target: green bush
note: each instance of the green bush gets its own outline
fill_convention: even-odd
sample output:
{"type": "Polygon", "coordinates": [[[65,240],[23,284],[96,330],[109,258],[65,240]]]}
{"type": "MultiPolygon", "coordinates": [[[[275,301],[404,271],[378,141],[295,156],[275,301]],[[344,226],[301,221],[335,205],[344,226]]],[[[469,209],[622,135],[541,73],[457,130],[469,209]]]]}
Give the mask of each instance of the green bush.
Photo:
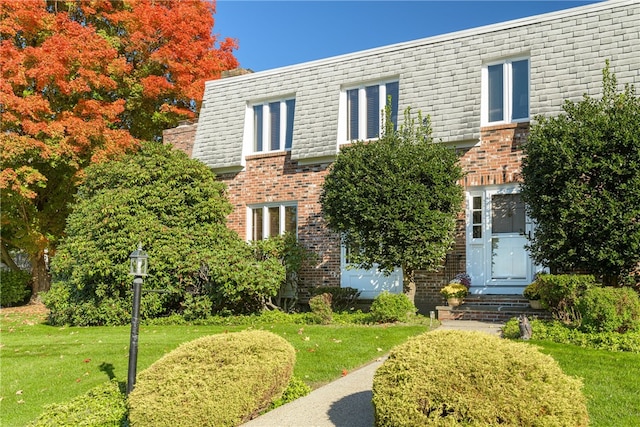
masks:
{"type": "Polygon", "coordinates": [[[126,425],[127,415],[126,399],[123,388],[117,381],[113,380],[96,387],[66,403],[56,404],[47,406],[42,414],[28,426],[33,427],[118,427],[126,425]]]}
{"type": "Polygon", "coordinates": [[[324,294],[317,295],[313,297],[309,300],[309,305],[312,312],[318,319],[319,323],[326,324],[330,324],[332,320],[333,314],[331,305],[332,299],[332,295],[328,293],[322,293],[324,294]]]}
{"type": "Polygon", "coordinates": [[[579,320],[577,314],[575,305],[579,297],[589,288],[596,285],[595,277],[590,275],[564,274],[560,275],[544,274],[539,274],[536,278],[537,289],[542,303],[544,307],[550,309],[553,314],[557,319],[569,322],[574,322],[579,320]]]}
{"type": "Polygon", "coordinates": [[[12,271],[0,270],[0,306],[7,307],[24,302],[31,292],[29,285],[31,277],[29,273],[24,271],[12,271]]]}
{"type": "Polygon", "coordinates": [[[375,410],[376,427],[388,426],[473,425],[539,426],[545,425],[574,426],[587,426],[588,417],[580,380],[566,376],[550,356],[544,355],[531,345],[504,340],[481,332],[449,331],[435,331],[412,338],[392,350],[389,357],[375,373],[373,384],[373,402],[375,410]]]}
{"type": "Polygon", "coordinates": [[[411,300],[404,294],[393,294],[385,291],[378,295],[374,300],[371,306],[370,311],[371,317],[374,322],[385,323],[408,321],[410,317],[414,316],[417,311],[417,309],[411,300]]]}
{"type": "Polygon", "coordinates": [[[283,393],[281,397],[276,399],[270,404],[269,409],[274,409],[285,404],[293,401],[301,397],[308,395],[312,391],[311,387],[302,380],[296,376],[292,376],[287,387],[283,393]]]}
{"type": "Polygon", "coordinates": [[[182,426],[235,426],[246,422],[282,395],[290,380],[295,362],[295,350],[286,340],[270,332],[254,330],[208,336],[183,344],[140,373],[135,388],[129,396],[130,418],[131,426],[177,427],[182,426]]]}
{"type": "Polygon", "coordinates": [[[333,312],[339,312],[353,310],[355,307],[357,300],[361,293],[359,290],[349,287],[326,287],[321,287],[310,288],[311,295],[314,296],[324,293],[328,293],[332,295],[331,305],[333,312]]]}
{"type": "MultiPolygon", "coordinates": [[[[604,350],[640,353],[640,332],[627,332],[623,334],[612,332],[587,333],[583,332],[573,325],[568,325],[563,322],[557,321],[547,321],[534,319],[530,321],[532,329],[532,338],[538,340],[549,341],[564,344],[570,344],[586,348],[600,349],[604,350]]],[[[520,334],[517,317],[508,321],[502,329],[504,338],[515,339],[520,339],[520,334]]]]}
{"type": "Polygon", "coordinates": [[[581,316],[581,320],[580,329],[586,332],[614,332],[623,333],[640,329],[640,298],[637,292],[630,288],[593,287],[589,289],[578,299],[576,307],[581,316]]]}

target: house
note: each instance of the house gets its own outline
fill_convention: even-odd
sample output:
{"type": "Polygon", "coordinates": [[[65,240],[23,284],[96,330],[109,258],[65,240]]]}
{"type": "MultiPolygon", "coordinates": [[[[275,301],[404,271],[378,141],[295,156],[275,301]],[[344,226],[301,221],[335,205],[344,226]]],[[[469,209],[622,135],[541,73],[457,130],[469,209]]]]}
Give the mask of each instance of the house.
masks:
{"type": "Polygon", "coordinates": [[[318,202],[324,177],[342,145],[358,139],[376,139],[381,125],[380,111],[390,95],[395,113],[409,107],[431,116],[434,139],[460,150],[464,171],[465,206],[459,217],[457,240],[438,273],[420,272],[417,276],[416,305],[425,313],[443,302],[438,290],[457,273],[465,272],[472,277],[472,294],[519,295],[540,268],[533,263],[524,245],[534,229],[519,195],[520,146],[527,138],[530,121],[537,115],[558,115],[565,99],[578,100],[585,94],[598,96],[606,58],[620,85],[640,83],[640,1],[613,0],[551,13],[274,69],[207,82],[202,108],[195,132],[192,156],[208,165],[228,187],[228,196],[234,207],[227,224],[247,240],[260,239],[287,231],[296,232],[300,243],[320,256],[320,264],[301,273],[301,287],[332,286],[354,287],[362,290],[362,298],[372,298],[381,291],[402,292],[401,270],[389,276],[349,267],[348,251],[340,246],[340,238],[326,229],[318,202]]]}

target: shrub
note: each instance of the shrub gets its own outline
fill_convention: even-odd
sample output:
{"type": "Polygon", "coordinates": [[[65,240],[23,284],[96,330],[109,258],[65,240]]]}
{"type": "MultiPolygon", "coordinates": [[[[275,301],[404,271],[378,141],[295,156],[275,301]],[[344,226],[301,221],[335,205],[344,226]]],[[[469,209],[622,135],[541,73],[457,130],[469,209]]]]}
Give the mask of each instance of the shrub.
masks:
{"type": "Polygon", "coordinates": [[[581,316],[581,320],[580,329],[586,332],[615,332],[622,333],[640,329],[640,298],[636,292],[630,288],[593,287],[587,290],[578,300],[576,305],[577,309],[581,316]]]}
{"type": "Polygon", "coordinates": [[[49,405],[41,415],[28,426],[35,427],[75,426],[80,427],[118,427],[126,424],[127,412],[126,400],[123,387],[113,380],[93,388],[86,393],[77,397],[66,403],[49,405]]]}
{"type": "Polygon", "coordinates": [[[0,291],[0,306],[5,307],[24,302],[31,292],[29,284],[31,276],[28,272],[22,271],[9,271],[1,270],[0,291]]]}
{"type": "Polygon", "coordinates": [[[483,425],[529,426],[540,425],[584,426],[589,422],[580,380],[566,376],[552,358],[539,352],[534,346],[508,341],[480,332],[448,331],[435,331],[413,338],[392,350],[389,357],[375,373],[373,384],[373,402],[375,410],[376,426],[483,425]]]}
{"type": "Polygon", "coordinates": [[[393,294],[385,291],[378,295],[374,300],[370,309],[370,314],[374,322],[385,323],[404,321],[408,321],[411,316],[415,315],[417,309],[412,301],[404,294],[393,294]]]}
{"type": "Polygon", "coordinates": [[[349,287],[316,287],[311,289],[310,291],[313,296],[323,293],[328,293],[332,295],[331,305],[333,311],[338,312],[350,310],[354,309],[358,298],[361,293],[359,290],[349,287]]]}
{"type": "Polygon", "coordinates": [[[271,404],[269,408],[273,409],[295,400],[301,397],[308,395],[312,389],[302,380],[296,376],[292,376],[287,387],[280,398],[274,400],[271,404]]]}
{"type": "MultiPolygon", "coordinates": [[[[534,319],[530,321],[532,329],[532,338],[536,340],[541,340],[554,342],[564,344],[570,344],[586,348],[600,349],[604,350],[640,353],[640,332],[629,332],[622,334],[611,332],[587,333],[581,331],[574,326],[558,321],[546,321],[534,319]]],[[[515,339],[520,339],[520,332],[517,318],[513,318],[508,321],[502,329],[504,338],[515,339]]]]}
{"type": "Polygon", "coordinates": [[[322,293],[324,294],[317,295],[309,300],[309,305],[312,312],[318,319],[320,323],[325,324],[330,324],[332,320],[333,314],[332,307],[331,309],[332,295],[329,293],[322,293]]]}
{"type": "Polygon", "coordinates": [[[129,417],[132,426],[199,426],[204,425],[235,426],[247,421],[264,409],[274,400],[281,396],[290,380],[295,362],[295,350],[286,340],[270,332],[254,330],[208,336],[183,344],[140,373],[136,386],[129,396],[130,413],[129,417]]]}
{"type": "Polygon", "coordinates": [[[539,291],[540,286],[539,282],[535,281],[524,288],[523,292],[523,296],[528,299],[531,300],[539,300],[540,298],[540,289],[539,291]]]}
{"type": "Polygon", "coordinates": [[[590,275],[565,274],[563,275],[539,274],[536,279],[539,294],[543,305],[550,309],[557,319],[569,322],[578,321],[575,305],[579,297],[589,288],[596,284],[594,277],[590,275]]]}

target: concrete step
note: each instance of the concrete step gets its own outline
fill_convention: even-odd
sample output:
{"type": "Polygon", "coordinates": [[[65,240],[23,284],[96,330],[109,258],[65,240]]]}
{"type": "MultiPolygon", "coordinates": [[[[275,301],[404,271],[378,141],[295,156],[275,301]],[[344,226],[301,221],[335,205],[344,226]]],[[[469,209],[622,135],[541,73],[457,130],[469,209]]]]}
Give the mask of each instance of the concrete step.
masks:
{"type": "Polygon", "coordinates": [[[438,320],[469,320],[499,322],[505,322],[510,319],[524,314],[530,319],[552,319],[551,313],[546,310],[535,309],[531,308],[528,301],[521,296],[503,295],[470,295],[464,299],[464,303],[456,307],[444,306],[440,306],[436,307],[438,320]]]}

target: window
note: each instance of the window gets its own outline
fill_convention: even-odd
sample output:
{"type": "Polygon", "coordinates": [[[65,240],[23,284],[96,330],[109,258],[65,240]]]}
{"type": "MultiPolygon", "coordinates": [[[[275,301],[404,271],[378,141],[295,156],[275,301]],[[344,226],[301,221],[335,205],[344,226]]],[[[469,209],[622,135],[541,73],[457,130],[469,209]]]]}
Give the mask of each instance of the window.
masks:
{"type": "Polygon", "coordinates": [[[397,126],[399,88],[399,82],[395,81],[351,88],[345,91],[346,99],[346,105],[344,119],[345,125],[345,133],[344,140],[348,141],[378,138],[383,127],[384,111],[388,97],[391,97],[391,119],[395,126],[397,126]]]}
{"type": "Polygon", "coordinates": [[[257,153],[262,152],[290,150],[292,146],[293,126],[295,106],[295,99],[289,99],[253,105],[253,152],[257,153]]]}
{"type": "Polygon", "coordinates": [[[248,234],[251,240],[261,240],[288,232],[297,234],[297,205],[293,203],[286,204],[271,204],[260,206],[256,206],[248,208],[248,234]]]}
{"type": "Polygon", "coordinates": [[[525,121],[529,119],[529,59],[517,59],[488,65],[483,68],[483,103],[482,120],[483,124],[502,123],[507,123],[525,121]]]}

